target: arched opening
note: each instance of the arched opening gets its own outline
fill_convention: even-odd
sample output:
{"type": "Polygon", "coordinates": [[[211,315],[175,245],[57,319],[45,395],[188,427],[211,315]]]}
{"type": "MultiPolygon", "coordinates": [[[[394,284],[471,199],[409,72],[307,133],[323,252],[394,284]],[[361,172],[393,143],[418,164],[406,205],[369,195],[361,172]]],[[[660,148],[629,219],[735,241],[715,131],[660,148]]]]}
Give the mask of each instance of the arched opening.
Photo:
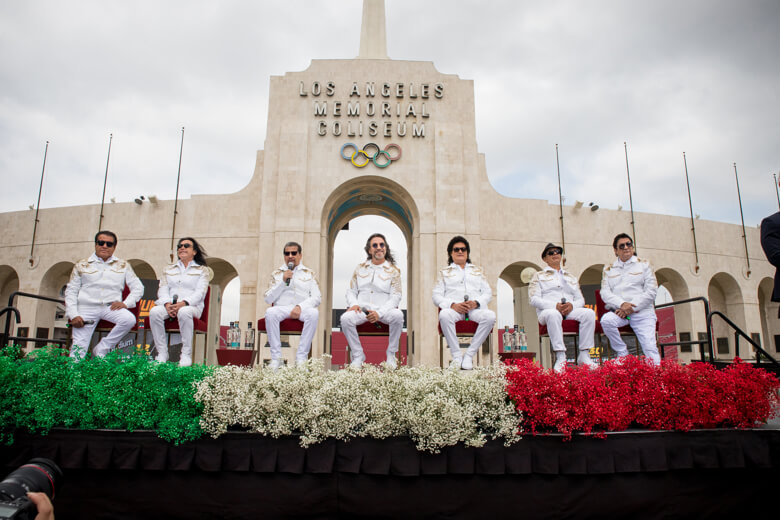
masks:
{"type": "MultiPolygon", "coordinates": [[[[336,280],[335,249],[337,235],[349,222],[358,217],[374,216],[389,220],[400,231],[407,248],[406,259],[395,257],[405,279],[405,294],[413,296],[405,298],[407,309],[407,345],[408,351],[407,364],[425,363],[430,364],[438,363],[438,353],[427,345],[415,351],[415,331],[422,321],[421,313],[423,305],[430,304],[430,298],[415,294],[415,287],[419,286],[420,261],[418,257],[420,235],[418,210],[410,194],[399,184],[389,179],[375,176],[366,176],[345,182],[333,191],[324,204],[322,219],[324,225],[320,250],[328,253],[321,255],[320,274],[320,284],[323,298],[320,317],[321,327],[325,334],[324,352],[332,355],[332,344],[330,333],[338,323],[334,322],[333,309],[334,299],[346,291],[346,285],[339,286],[336,280]]],[[[350,245],[345,254],[352,259],[345,268],[348,272],[347,283],[357,263],[366,256],[352,256],[362,252],[368,233],[357,247],[350,245]]]]}
{"type": "MultiPolygon", "coordinates": [[[[363,215],[350,220],[347,225],[338,231],[333,245],[333,279],[331,300],[333,321],[332,326],[331,347],[334,364],[341,365],[347,362],[346,340],[340,331],[339,322],[341,314],[347,307],[346,292],[356,266],[368,259],[364,249],[368,237],[375,233],[381,233],[385,238],[396,264],[401,271],[402,287],[402,297],[399,307],[405,315],[408,310],[408,246],[405,235],[397,225],[383,216],[367,216],[363,215]]],[[[367,362],[377,364],[385,359],[385,353],[387,345],[387,336],[360,338],[367,358],[367,362]]],[[[399,361],[403,366],[408,360],[408,338],[405,325],[399,347],[399,361]]]]}
{"type": "MultiPolygon", "coordinates": [[[[659,343],[681,341],[689,341],[693,339],[693,327],[691,309],[693,304],[683,304],[657,310],[659,330],[658,337],[659,343]]],[[[659,286],[655,304],[659,304],[688,299],[690,295],[687,284],[682,276],[672,268],[659,268],[655,274],[659,286]]],[[[666,347],[665,357],[672,357],[677,353],[679,358],[689,361],[698,355],[698,350],[691,345],[666,347]]]]}
{"type": "MultiPolygon", "coordinates": [[[[56,303],[40,300],[36,303],[35,330],[30,330],[30,337],[46,337],[63,338],[67,337],[67,319],[65,315],[65,306],[56,303]]],[[[42,278],[38,293],[40,295],[55,298],[64,299],[64,291],[70,277],[74,264],[70,262],[59,262],[48,269],[42,278]]],[[[38,347],[44,346],[43,342],[33,345],[38,347]]]]}
{"type": "Polygon", "coordinates": [[[771,301],[771,297],[774,287],[774,279],[767,277],[761,280],[758,289],[758,298],[761,321],[762,335],[761,342],[762,348],[771,354],[775,355],[780,352],[780,319],[778,319],[778,311],[780,304],[771,301]]]}
{"type": "MultiPolygon", "coordinates": [[[[708,285],[708,297],[711,311],[719,311],[723,313],[741,329],[745,330],[745,318],[742,293],[739,285],[733,277],[726,273],[720,272],[713,276],[708,285]]],[[[716,357],[727,358],[733,357],[735,353],[733,336],[733,332],[720,318],[716,317],[713,320],[712,334],[716,357]]],[[[747,354],[744,341],[742,345],[741,356],[747,354]]]]}
{"type": "MultiPolygon", "coordinates": [[[[221,332],[221,325],[228,326],[231,321],[238,321],[241,306],[240,283],[237,270],[229,261],[216,257],[208,257],[207,264],[213,274],[209,283],[210,290],[209,305],[207,347],[205,354],[206,364],[217,364],[216,350],[219,346],[220,337],[225,337],[221,332]]],[[[197,341],[194,345],[194,360],[202,359],[203,354],[198,351],[197,341]]]]}
{"type": "Polygon", "coordinates": [[[511,264],[504,269],[499,276],[496,289],[498,344],[497,349],[503,348],[503,332],[507,326],[512,330],[514,326],[523,327],[527,336],[529,352],[536,352],[539,356],[539,337],[536,312],[529,302],[528,289],[528,284],[534,272],[541,270],[540,266],[531,262],[519,261],[511,264]]]}
{"type": "MultiPolygon", "coordinates": [[[[8,305],[11,294],[19,290],[19,279],[18,275],[14,269],[6,264],[0,267],[0,309],[4,308],[8,305]]],[[[15,320],[10,313],[0,319],[0,331],[5,331],[6,320],[10,320],[9,334],[13,334],[14,330],[13,324],[15,324],[15,320]]]]}
{"type": "Polygon", "coordinates": [[[157,291],[159,287],[159,280],[153,268],[147,261],[137,259],[128,260],[134,272],[144,285],[144,291],[142,297],[137,303],[139,310],[139,320],[143,320],[147,317],[157,298],[157,291]]]}

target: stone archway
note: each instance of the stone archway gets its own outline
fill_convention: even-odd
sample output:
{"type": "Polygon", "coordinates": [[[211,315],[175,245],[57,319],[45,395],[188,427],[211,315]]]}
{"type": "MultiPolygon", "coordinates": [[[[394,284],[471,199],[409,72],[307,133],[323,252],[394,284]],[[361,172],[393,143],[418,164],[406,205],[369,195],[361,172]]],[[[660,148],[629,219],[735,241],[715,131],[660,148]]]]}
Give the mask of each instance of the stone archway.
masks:
{"type": "MultiPolygon", "coordinates": [[[[720,311],[739,327],[745,329],[744,299],[739,285],[732,275],[720,271],[711,278],[708,287],[708,298],[711,311],[720,311]]],[[[735,356],[735,348],[732,329],[726,325],[722,319],[715,317],[712,323],[712,329],[715,357],[728,358],[735,356]]],[[[740,355],[745,356],[748,352],[745,342],[742,342],[740,355]]]]}
{"type": "MultiPolygon", "coordinates": [[[[42,277],[38,293],[40,295],[64,300],[64,289],[70,279],[74,264],[70,262],[64,261],[51,266],[42,277]]],[[[36,305],[36,329],[47,329],[46,337],[52,337],[57,329],[62,333],[67,321],[64,315],[64,306],[53,302],[39,300],[36,305]]],[[[30,330],[30,336],[36,336],[38,331],[30,330]]],[[[37,344],[34,346],[43,346],[43,344],[37,344]]]]}
{"type": "MultiPolygon", "coordinates": [[[[539,265],[528,261],[519,261],[506,266],[499,276],[499,279],[507,283],[512,291],[513,311],[513,323],[523,326],[526,332],[529,351],[536,352],[543,362],[550,354],[539,350],[539,335],[537,315],[535,309],[530,305],[528,291],[529,278],[523,275],[524,270],[530,268],[537,272],[543,268],[539,265]]],[[[498,323],[498,337],[502,334],[504,323],[498,323]]]]}
{"type": "Polygon", "coordinates": [[[332,292],[346,289],[333,287],[333,274],[334,244],[339,230],[352,219],[359,216],[373,215],[383,217],[394,223],[403,233],[407,246],[407,263],[398,267],[407,271],[407,317],[408,365],[423,363],[432,364],[439,354],[422,347],[419,341],[415,344],[416,331],[420,331],[423,307],[431,301],[419,293],[420,281],[420,219],[416,202],[403,186],[387,178],[372,176],[366,176],[347,181],[334,190],[323,205],[320,250],[327,253],[320,256],[320,287],[322,294],[322,302],[320,306],[320,330],[324,332],[325,341],[322,348],[324,353],[330,353],[330,333],[332,326],[332,292]]]}
{"type": "MultiPolygon", "coordinates": [[[[657,269],[655,273],[659,287],[665,288],[671,296],[672,302],[691,298],[687,283],[681,274],[672,268],[665,267],[657,269]]],[[[667,340],[659,337],[659,341],[676,341],[681,339],[679,335],[684,334],[689,340],[694,338],[692,315],[692,309],[700,310],[700,303],[691,303],[678,305],[671,307],[674,319],[673,323],[676,334],[676,339],[667,340]]],[[[698,349],[691,346],[677,346],[677,350],[686,360],[692,359],[698,355],[698,349]]],[[[669,312],[661,308],[659,318],[663,335],[665,313],[669,312]]],[[[662,337],[675,337],[670,334],[662,337]]]]}

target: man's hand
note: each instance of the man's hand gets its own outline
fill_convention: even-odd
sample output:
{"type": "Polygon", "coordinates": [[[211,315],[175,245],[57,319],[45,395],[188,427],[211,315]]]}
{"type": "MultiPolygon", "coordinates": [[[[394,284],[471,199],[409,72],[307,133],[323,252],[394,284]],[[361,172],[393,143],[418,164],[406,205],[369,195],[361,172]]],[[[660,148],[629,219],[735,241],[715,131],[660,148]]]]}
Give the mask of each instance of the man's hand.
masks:
{"type": "Polygon", "coordinates": [[[618,316],[625,319],[626,318],[635,312],[636,305],[632,304],[628,302],[625,302],[621,304],[620,308],[615,311],[618,316]]]}
{"type": "Polygon", "coordinates": [[[291,310],[290,315],[289,315],[291,319],[298,319],[300,316],[301,312],[301,308],[298,304],[291,310]]]}
{"type": "Polygon", "coordinates": [[[34,520],[54,520],[54,512],[53,507],[49,498],[45,493],[39,492],[28,492],[27,496],[33,504],[35,504],[37,510],[37,514],[34,520]]]}
{"type": "Polygon", "coordinates": [[[81,316],[77,316],[71,320],[70,321],[71,326],[75,328],[81,328],[85,325],[82,317],[81,316]]]}
{"type": "Polygon", "coordinates": [[[570,313],[571,313],[573,309],[573,305],[569,302],[565,303],[560,303],[556,304],[556,309],[562,316],[566,316],[570,313]]]}
{"type": "Polygon", "coordinates": [[[379,320],[379,316],[377,312],[373,310],[371,310],[366,316],[368,321],[371,323],[375,323],[379,320]]]}
{"type": "Polygon", "coordinates": [[[288,269],[289,270],[284,271],[282,281],[286,282],[286,281],[291,279],[293,276],[293,271],[288,269]]]}
{"type": "Polygon", "coordinates": [[[461,314],[467,314],[470,309],[470,308],[467,304],[469,303],[467,302],[456,302],[451,305],[451,308],[457,312],[461,314]]]}
{"type": "Polygon", "coordinates": [[[110,310],[128,309],[127,308],[127,307],[124,303],[119,301],[116,301],[110,304],[110,310]]]}
{"type": "Polygon", "coordinates": [[[354,311],[359,312],[361,311],[361,309],[359,305],[354,305],[350,307],[349,307],[346,312],[354,311]]]}

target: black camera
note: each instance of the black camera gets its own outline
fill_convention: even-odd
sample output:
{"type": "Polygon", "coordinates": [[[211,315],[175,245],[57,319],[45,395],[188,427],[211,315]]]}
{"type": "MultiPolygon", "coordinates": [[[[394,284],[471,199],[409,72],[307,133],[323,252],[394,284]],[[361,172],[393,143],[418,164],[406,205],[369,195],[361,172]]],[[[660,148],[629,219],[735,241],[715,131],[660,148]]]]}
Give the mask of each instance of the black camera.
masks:
{"type": "Polygon", "coordinates": [[[53,499],[62,482],[62,470],[52,461],[45,458],[34,458],[11,473],[0,483],[0,520],[10,519],[19,520],[28,519],[33,520],[37,514],[36,506],[26,496],[26,492],[43,492],[51,499],[53,499]]]}

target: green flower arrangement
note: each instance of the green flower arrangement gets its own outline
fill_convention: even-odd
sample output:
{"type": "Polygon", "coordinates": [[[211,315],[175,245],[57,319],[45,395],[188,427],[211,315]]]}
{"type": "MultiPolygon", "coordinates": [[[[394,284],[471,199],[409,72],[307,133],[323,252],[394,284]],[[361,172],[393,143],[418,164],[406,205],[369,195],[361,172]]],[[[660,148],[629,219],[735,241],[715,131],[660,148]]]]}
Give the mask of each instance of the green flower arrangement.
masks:
{"type": "Polygon", "coordinates": [[[92,429],[154,430],[163,439],[177,444],[199,438],[204,434],[199,422],[204,407],[194,399],[194,383],[210,375],[216,367],[200,365],[182,368],[170,363],[163,364],[153,363],[143,356],[129,356],[114,352],[105,358],[90,358],[76,364],[69,358],[66,351],[52,347],[37,349],[26,357],[21,357],[19,347],[0,350],[0,436],[0,441],[11,444],[15,430],[45,434],[55,427],[92,429]]]}

